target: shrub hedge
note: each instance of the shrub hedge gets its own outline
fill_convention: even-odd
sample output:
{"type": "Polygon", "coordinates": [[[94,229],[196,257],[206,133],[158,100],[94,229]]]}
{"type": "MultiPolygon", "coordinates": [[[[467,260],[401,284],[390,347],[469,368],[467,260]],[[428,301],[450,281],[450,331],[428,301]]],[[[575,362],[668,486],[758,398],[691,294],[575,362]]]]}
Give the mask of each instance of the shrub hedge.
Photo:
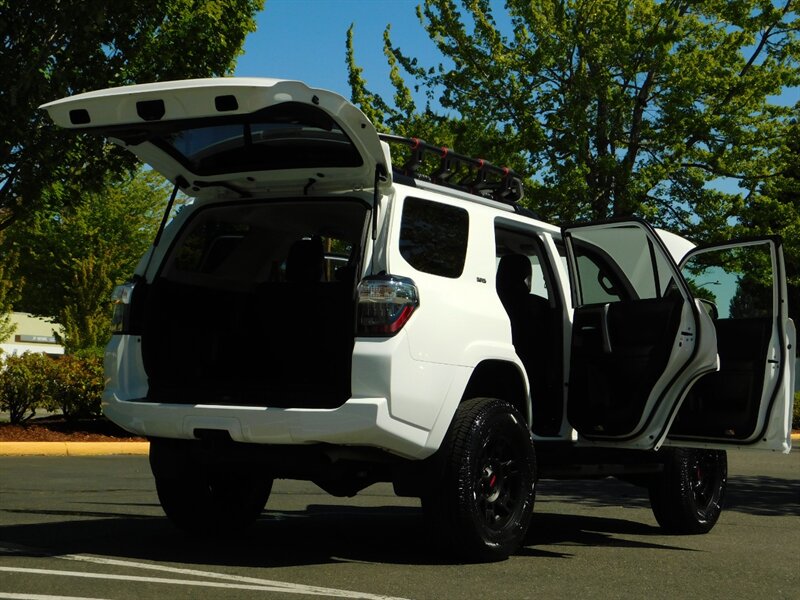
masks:
{"type": "MultiPolygon", "coordinates": [[[[51,358],[45,354],[27,353],[2,357],[0,361],[4,366],[0,368],[0,410],[9,411],[11,423],[20,423],[34,416],[37,408],[51,411],[60,410],[69,419],[99,416],[101,412],[101,397],[104,385],[102,358],[92,354],[68,355],[57,358],[51,358]]],[[[800,392],[795,392],[792,425],[793,429],[800,429],[800,392]]]]}
{"type": "Polygon", "coordinates": [[[96,357],[81,357],[69,355],[53,358],[43,354],[25,353],[21,355],[10,355],[2,358],[3,365],[0,369],[0,409],[10,413],[10,422],[18,424],[34,416],[37,408],[52,411],[61,410],[67,419],[72,419],[99,416],[101,411],[101,399],[104,383],[102,361],[96,357]]]}

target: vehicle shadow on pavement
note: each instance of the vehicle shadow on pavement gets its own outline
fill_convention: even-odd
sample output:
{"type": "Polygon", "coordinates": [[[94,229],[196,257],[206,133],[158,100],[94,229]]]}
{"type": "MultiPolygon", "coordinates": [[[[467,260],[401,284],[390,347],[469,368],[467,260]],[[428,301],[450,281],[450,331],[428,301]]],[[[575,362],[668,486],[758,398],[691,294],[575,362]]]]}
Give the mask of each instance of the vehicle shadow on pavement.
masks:
{"type": "Polygon", "coordinates": [[[537,502],[544,502],[555,501],[573,503],[593,507],[613,507],[622,506],[634,508],[650,508],[648,493],[646,489],[614,478],[609,477],[604,479],[590,480],[541,480],[537,487],[537,502]]]}
{"type": "MultiPolygon", "coordinates": [[[[729,477],[723,509],[758,516],[783,516],[800,515],[800,479],[789,479],[759,475],[735,475],[729,477]]],[[[599,480],[589,481],[572,480],[564,481],[544,480],[539,483],[537,494],[537,503],[544,504],[550,501],[569,502],[591,507],[608,507],[623,506],[631,508],[650,508],[648,489],[611,478],[599,480]]]]}
{"type": "Polygon", "coordinates": [[[621,519],[590,516],[548,513],[539,512],[535,514],[526,539],[526,547],[522,554],[538,556],[545,555],[550,556],[559,555],[565,557],[570,555],[557,552],[559,546],[617,547],[679,550],[694,551],[688,548],[663,543],[666,536],[657,526],[621,519]],[[646,536],[661,536],[658,542],[639,539],[631,539],[631,535],[639,538],[646,536]],[[540,549],[547,546],[548,550],[540,549]]]}
{"type": "MultiPolygon", "coordinates": [[[[354,561],[392,564],[425,565],[453,564],[437,548],[421,509],[414,506],[353,506],[334,504],[311,504],[303,510],[265,511],[252,528],[235,538],[199,541],[176,530],[153,503],[136,504],[89,502],[77,503],[74,510],[8,509],[4,511],[39,518],[39,522],[0,526],[0,545],[21,548],[13,553],[35,556],[50,555],[87,554],[153,561],[209,565],[255,567],[296,566],[354,561]]],[[[627,547],[693,551],[679,546],[681,537],[665,536],[644,509],[648,504],[645,490],[614,480],[593,482],[542,482],[530,531],[520,557],[568,557],[572,546],[627,547]],[[632,507],[630,520],[585,513],[587,508],[632,507]],[[567,512],[574,503],[575,513],[567,512]]],[[[798,482],[779,478],[757,476],[732,478],[727,509],[762,516],[800,514],[800,500],[797,496],[798,482]]]]}
{"type": "Polygon", "coordinates": [[[767,476],[736,476],[730,478],[725,501],[725,510],[735,511],[758,516],[780,516],[793,515],[800,516],[800,478],[792,480],[767,476]]]}
{"type": "MultiPolygon", "coordinates": [[[[253,527],[240,536],[214,540],[202,540],[190,537],[175,529],[164,517],[121,515],[99,511],[14,511],[53,517],[72,517],[78,520],[47,522],[0,527],[0,541],[16,548],[15,554],[35,556],[85,554],[131,559],[190,564],[251,567],[280,567],[355,561],[391,564],[422,565],[454,564],[434,544],[421,510],[415,507],[354,507],[335,505],[311,505],[304,511],[266,511],[253,527]]],[[[620,546],[675,549],[671,546],[626,539],[627,535],[654,535],[658,528],[625,520],[543,513],[535,514],[530,536],[519,556],[569,557],[558,550],[560,545],[620,546]]]]}

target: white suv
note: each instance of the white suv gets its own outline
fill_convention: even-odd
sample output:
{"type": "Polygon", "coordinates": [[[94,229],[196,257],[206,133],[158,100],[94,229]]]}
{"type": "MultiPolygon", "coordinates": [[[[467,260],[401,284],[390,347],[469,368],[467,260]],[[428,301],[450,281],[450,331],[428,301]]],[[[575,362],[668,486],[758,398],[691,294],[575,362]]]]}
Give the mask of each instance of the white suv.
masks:
{"type": "Polygon", "coordinates": [[[766,239],[692,251],[690,242],[634,219],[562,229],[539,220],[516,204],[522,193],[518,178],[507,170],[421,142],[379,135],[362,113],[341,96],[293,81],[265,79],[215,79],[147,84],[82,94],[44,105],[57,125],[106,136],[130,150],[194,199],[159,234],[130,282],[115,292],[117,330],[106,351],[105,413],[114,422],[151,440],[151,463],[163,509],[178,526],[193,532],[225,532],[254,520],[264,507],[274,478],[307,479],[333,494],[351,496],[374,482],[391,481],[399,495],[419,496],[440,540],[468,560],[502,559],[520,547],[530,522],[537,478],[615,475],[648,486],[657,520],[668,532],[697,533],[711,530],[719,515],[725,487],[727,447],[789,451],[795,332],[787,313],[784,268],[780,240],[766,239]]]}

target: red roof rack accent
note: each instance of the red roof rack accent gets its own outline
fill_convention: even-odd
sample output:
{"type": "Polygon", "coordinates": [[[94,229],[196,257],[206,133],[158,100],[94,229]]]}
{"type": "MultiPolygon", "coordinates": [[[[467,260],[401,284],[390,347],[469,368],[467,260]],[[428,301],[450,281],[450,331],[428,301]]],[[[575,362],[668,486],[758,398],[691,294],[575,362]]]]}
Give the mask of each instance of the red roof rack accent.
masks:
{"type": "Polygon", "coordinates": [[[411,155],[399,172],[410,177],[431,182],[486,198],[491,198],[506,204],[515,205],[522,198],[523,190],[520,176],[507,167],[498,167],[483,159],[474,158],[459,154],[448,148],[430,144],[419,138],[413,137],[409,138],[390,134],[379,134],[379,138],[387,143],[407,146],[411,151],[411,155]],[[425,154],[436,156],[440,159],[439,167],[430,174],[419,173],[425,154]]]}

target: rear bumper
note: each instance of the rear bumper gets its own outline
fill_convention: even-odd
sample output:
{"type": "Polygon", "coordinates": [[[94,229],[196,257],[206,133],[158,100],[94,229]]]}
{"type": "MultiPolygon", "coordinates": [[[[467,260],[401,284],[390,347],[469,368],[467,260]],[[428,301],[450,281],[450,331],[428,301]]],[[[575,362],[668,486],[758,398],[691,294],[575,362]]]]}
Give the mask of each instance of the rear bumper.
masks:
{"type": "Polygon", "coordinates": [[[215,430],[228,433],[233,441],[245,443],[285,445],[303,445],[324,443],[345,446],[363,446],[380,448],[404,458],[424,459],[436,450],[427,447],[430,431],[391,418],[387,398],[368,398],[352,399],[339,408],[326,410],[306,409],[174,404],[121,400],[113,394],[106,394],[103,401],[103,410],[107,417],[127,430],[143,436],[178,439],[196,439],[196,430],[215,430]]]}
{"type": "Polygon", "coordinates": [[[114,335],[106,349],[105,360],[107,383],[103,399],[103,410],[107,417],[128,431],[151,438],[196,439],[196,429],[225,431],[236,442],[271,445],[301,445],[324,444],[378,448],[404,458],[423,459],[434,453],[442,439],[471,372],[467,367],[417,361],[411,357],[406,336],[402,333],[389,339],[357,339],[353,355],[351,397],[341,406],[334,408],[287,408],[229,404],[180,403],[163,396],[157,403],[148,399],[148,380],[142,360],[141,337],[130,335],[114,335]]]}

